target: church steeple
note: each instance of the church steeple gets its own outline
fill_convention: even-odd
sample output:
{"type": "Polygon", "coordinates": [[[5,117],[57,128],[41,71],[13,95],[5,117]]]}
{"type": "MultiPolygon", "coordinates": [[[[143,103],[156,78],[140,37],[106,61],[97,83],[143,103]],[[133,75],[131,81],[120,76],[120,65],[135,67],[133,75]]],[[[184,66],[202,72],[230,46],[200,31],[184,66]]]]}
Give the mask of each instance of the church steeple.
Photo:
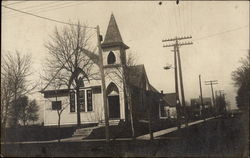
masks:
{"type": "Polygon", "coordinates": [[[125,44],[123,42],[119,29],[114,16],[112,13],[111,15],[108,27],[106,33],[104,40],[104,42],[102,44],[102,48],[105,48],[115,46],[120,46],[124,48],[124,49],[128,49],[129,47],[125,44]]]}

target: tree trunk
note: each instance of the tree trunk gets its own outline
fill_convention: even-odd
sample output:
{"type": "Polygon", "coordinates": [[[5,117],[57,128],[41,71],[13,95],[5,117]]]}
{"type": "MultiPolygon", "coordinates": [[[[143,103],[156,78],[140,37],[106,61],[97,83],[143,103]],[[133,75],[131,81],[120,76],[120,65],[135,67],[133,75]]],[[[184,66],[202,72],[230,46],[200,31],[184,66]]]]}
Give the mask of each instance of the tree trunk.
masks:
{"type": "Polygon", "coordinates": [[[131,99],[130,89],[127,87],[128,99],[128,103],[130,114],[131,127],[132,133],[132,138],[135,139],[135,135],[134,124],[133,115],[133,111],[131,99]]]}
{"type": "Polygon", "coordinates": [[[132,103],[131,94],[130,88],[128,83],[129,81],[129,77],[128,79],[129,74],[128,70],[126,66],[123,66],[123,81],[125,89],[125,93],[127,97],[126,97],[129,109],[130,115],[129,113],[130,117],[131,128],[132,134],[132,139],[135,139],[135,131],[134,126],[133,111],[132,103]]]}
{"type": "Polygon", "coordinates": [[[77,107],[77,125],[79,128],[81,124],[80,111],[79,97],[79,87],[77,84],[76,89],[76,93],[77,107]]]}
{"type": "Polygon", "coordinates": [[[57,113],[58,111],[58,141],[60,144],[61,138],[60,123],[61,115],[58,109],[57,113]]]}

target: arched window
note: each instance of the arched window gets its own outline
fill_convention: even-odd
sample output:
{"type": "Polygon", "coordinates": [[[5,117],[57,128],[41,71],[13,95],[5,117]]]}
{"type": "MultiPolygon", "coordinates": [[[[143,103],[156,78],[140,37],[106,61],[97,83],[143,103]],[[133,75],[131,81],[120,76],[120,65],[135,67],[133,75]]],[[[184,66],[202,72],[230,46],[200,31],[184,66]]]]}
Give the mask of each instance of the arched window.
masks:
{"type": "Polygon", "coordinates": [[[108,85],[107,90],[107,94],[108,96],[119,95],[119,91],[116,85],[112,82],[108,85]]]}
{"type": "Polygon", "coordinates": [[[110,52],[107,59],[108,64],[114,64],[116,62],[116,58],[113,52],[111,50],[110,52]]]}

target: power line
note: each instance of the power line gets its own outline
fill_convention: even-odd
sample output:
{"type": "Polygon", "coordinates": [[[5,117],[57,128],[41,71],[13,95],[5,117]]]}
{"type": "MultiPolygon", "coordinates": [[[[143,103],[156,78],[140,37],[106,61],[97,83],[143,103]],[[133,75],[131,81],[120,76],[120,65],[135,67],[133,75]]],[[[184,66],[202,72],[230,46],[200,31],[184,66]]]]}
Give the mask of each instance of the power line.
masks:
{"type": "MultiPolygon", "coordinates": [[[[25,11],[31,11],[31,10],[26,10],[27,9],[31,8],[31,9],[36,8],[37,9],[36,7],[42,7],[52,3],[49,2],[49,3],[45,3],[45,4],[39,4],[39,5],[35,5],[35,6],[33,5],[33,6],[28,6],[23,8],[21,6],[20,8],[15,8],[15,9],[21,9],[21,10],[25,10],[25,11]]],[[[14,12],[14,13],[12,12],[13,14],[9,14],[10,17],[12,17],[12,16],[15,17],[15,15],[19,14],[20,13],[14,12]]],[[[8,5],[5,5],[5,6],[8,6],[8,5]]],[[[53,3],[53,2],[52,2],[53,3]]],[[[54,3],[55,3],[55,2],[54,3]]]]}
{"type": "Polygon", "coordinates": [[[39,4],[36,3],[36,5],[27,6],[23,8],[24,7],[18,8],[21,9],[23,10],[36,8],[37,10],[37,7],[41,7],[53,4],[53,3],[57,3],[55,2],[49,2],[47,3],[41,4],[37,3],[39,4]]]}
{"type": "Polygon", "coordinates": [[[18,1],[20,2],[15,2],[7,4],[6,5],[6,6],[13,5],[20,3],[27,2],[25,1],[18,1]]]}
{"type": "Polygon", "coordinates": [[[208,38],[222,34],[224,34],[230,32],[236,31],[244,28],[249,27],[249,25],[247,25],[233,29],[221,32],[217,33],[202,37],[194,39],[194,41],[203,39],[208,38]]]}
{"type": "MultiPolygon", "coordinates": [[[[72,2],[60,4],[53,4],[53,2],[52,3],[43,4],[42,8],[41,6],[33,6],[32,8],[32,6],[24,8],[19,8],[23,10],[23,9],[27,9],[29,10],[25,10],[27,11],[35,13],[46,12],[46,11],[55,10],[75,5],[77,5],[79,4],[75,4],[73,1],[74,4],[72,5],[72,2]],[[43,7],[46,6],[48,7],[43,7]],[[30,9],[28,9],[29,7],[30,9]],[[48,5],[50,6],[47,6],[48,5]]],[[[18,17],[21,15],[11,14],[15,16],[9,16],[12,18],[18,17]]],[[[56,2],[54,2],[54,3],[58,3],[56,2]]]]}
{"type": "Polygon", "coordinates": [[[41,16],[27,12],[19,10],[9,7],[8,7],[4,5],[2,5],[3,7],[14,11],[29,15],[39,18],[55,22],[59,23],[64,24],[70,25],[83,27],[88,28],[96,29],[96,27],[83,26],[75,24],[73,24],[65,22],[50,18],[41,16]]]}

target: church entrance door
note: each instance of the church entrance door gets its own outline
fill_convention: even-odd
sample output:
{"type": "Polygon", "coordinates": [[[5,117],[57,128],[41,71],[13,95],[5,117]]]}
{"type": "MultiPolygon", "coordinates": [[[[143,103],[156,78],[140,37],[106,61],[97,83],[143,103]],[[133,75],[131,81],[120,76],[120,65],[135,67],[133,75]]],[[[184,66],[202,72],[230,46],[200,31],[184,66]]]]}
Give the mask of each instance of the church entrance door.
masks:
{"type": "Polygon", "coordinates": [[[115,96],[108,96],[109,110],[109,118],[112,119],[119,119],[120,117],[120,108],[119,95],[115,96]]]}

